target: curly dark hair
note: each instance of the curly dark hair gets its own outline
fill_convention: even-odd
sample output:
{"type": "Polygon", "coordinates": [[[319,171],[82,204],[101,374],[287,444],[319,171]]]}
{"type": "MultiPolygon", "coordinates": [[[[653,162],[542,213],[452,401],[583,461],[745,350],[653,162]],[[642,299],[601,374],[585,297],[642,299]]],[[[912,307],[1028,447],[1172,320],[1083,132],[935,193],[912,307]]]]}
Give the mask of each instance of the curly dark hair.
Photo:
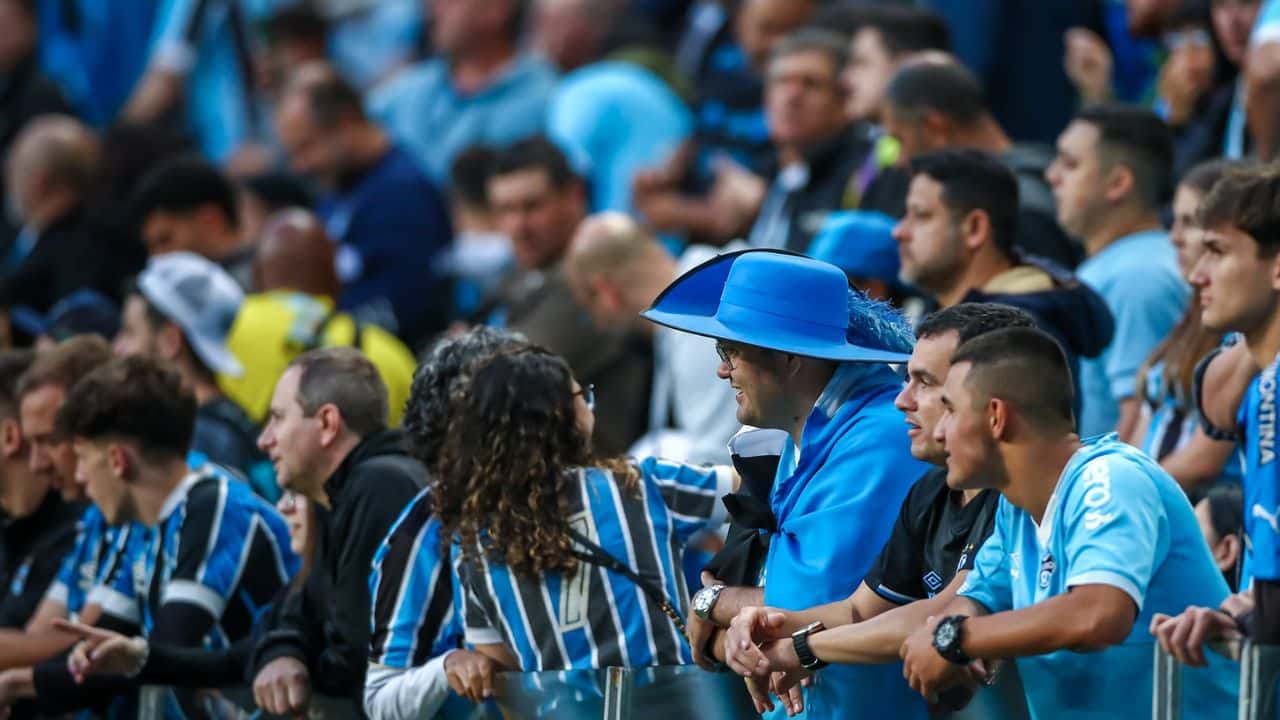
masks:
{"type": "Polygon", "coordinates": [[[412,454],[428,468],[434,468],[448,427],[450,406],[450,384],[461,374],[468,364],[478,358],[521,346],[523,342],[520,337],[512,333],[483,326],[479,326],[460,336],[440,340],[425,353],[415,373],[410,393],[403,416],[402,425],[410,440],[412,454]]]}
{"type": "Polygon", "coordinates": [[[471,364],[451,387],[451,421],[439,452],[437,484],[432,496],[434,510],[447,536],[460,540],[465,558],[474,561],[480,548],[516,572],[534,574],[549,571],[571,572],[577,567],[564,509],[569,493],[577,491],[576,469],[594,465],[612,470],[622,491],[634,494],[639,486],[636,471],[623,461],[592,462],[589,439],[582,435],[577,422],[570,369],[562,358],[532,345],[483,357],[471,364]]]}

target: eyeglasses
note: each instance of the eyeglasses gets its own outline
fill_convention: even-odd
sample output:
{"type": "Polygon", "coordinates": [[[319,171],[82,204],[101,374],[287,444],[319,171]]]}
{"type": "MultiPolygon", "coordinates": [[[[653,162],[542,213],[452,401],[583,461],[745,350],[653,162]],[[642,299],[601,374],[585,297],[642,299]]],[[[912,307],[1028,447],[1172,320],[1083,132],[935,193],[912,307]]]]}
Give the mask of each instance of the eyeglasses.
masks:
{"type": "Polygon", "coordinates": [[[576,396],[582,396],[589,410],[594,411],[596,402],[595,397],[595,391],[594,384],[590,384],[581,387],[571,395],[576,396]]]}
{"type": "Polygon", "coordinates": [[[716,352],[722,362],[727,366],[730,371],[734,371],[736,369],[731,356],[738,354],[738,350],[725,345],[720,342],[715,342],[715,348],[716,352]]]}

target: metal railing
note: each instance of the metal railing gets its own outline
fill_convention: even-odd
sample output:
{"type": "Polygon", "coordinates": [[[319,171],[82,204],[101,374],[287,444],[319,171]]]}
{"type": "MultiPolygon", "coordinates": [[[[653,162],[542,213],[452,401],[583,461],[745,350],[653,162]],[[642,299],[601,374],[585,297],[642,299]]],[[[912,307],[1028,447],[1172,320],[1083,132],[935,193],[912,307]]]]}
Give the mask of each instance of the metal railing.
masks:
{"type": "Polygon", "coordinates": [[[1238,640],[1211,644],[1205,654],[1213,669],[1192,668],[1182,664],[1155,644],[1153,655],[1152,720],[1179,720],[1196,717],[1196,713],[1186,711],[1190,701],[1186,690],[1189,685],[1188,678],[1197,683],[1206,678],[1189,674],[1195,673],[1224,672],[1224,666],[1238,677],[1236,713],[1238,720],[1260,720],[1280,717],[1276,689],[1277,682],[1280,678],[1280,646],[1266,646],[1238,640]]]}

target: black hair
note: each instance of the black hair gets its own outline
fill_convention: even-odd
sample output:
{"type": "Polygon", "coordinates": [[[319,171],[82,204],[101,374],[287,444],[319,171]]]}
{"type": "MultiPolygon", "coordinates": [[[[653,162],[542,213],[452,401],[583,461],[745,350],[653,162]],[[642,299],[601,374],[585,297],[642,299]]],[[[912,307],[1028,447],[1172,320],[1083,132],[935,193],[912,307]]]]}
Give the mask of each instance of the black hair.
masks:
{"type": "Polygon", "coordinates": [[[0,418],[14,418],[17,414],[19,401],[18,388],[22,376],[31,366],[35,358],[35,353],[29,350],[17,349],[13,350],[0,351],[0,418]]]}
{"type": "Polygon", "coordinates": [[[185,387],[178,372],[158,361],[141,357],[127,357],[113,360],[87,374],[72,387],[56,418],[59,435],[89,440],[114,439],[135,442],[142,451],[155,457],[182,458],[188,451],[194,431],[196,404],[193,392],[185,387]]]}
{"type": "Polygon", "coordinates": [[[1023,310],[1005,304],[964,302],[932,313],[924,318],[916,328],[916,337],[922,339],[938,336],[955,330],[959,337],[959,345],[980,336],[1004,328],[1030,328],[1035,326],[1032,316],[1023,310]]]}
{"type": "Polygon", "coordinates": [[[450,189],[467,205],[475,207],[487,207],[486,185],[492,170],[495,166],[497,153],[490,145],[476,144],[467,148],[454,158],[450,174],[450,189]]]}
{"type": "Polygon", "coordinates": [[[1205,497],[1209,504],[1211,523],[1216,535],[1221,538],[1236,534],[1242,529],[1244,504],[1242,488],[1238,485],[1232,484],[1220,484],[1212,487],[1206,492],[1205,497]]]}
{"type": "Polygon", "coordinates": [[[208,205],[214,205],[223,213],[230,227],[238,226],[237,204],[234,185],[217,167],[195,155],[184,155],[164,162],[146,175],[133,195],[132,206],[134,217],[140,226],[153,212],[188,214],[208,205]]]}
{"type": "Polygon", "coordinates": [[[562,190],[579,179],[572,169],[568,159],[561,149],[544,136],[534,136],[516,142],[496,154],[489,174],[489,178],[505,175],[527,170],[542,170],[546,172],[554,188],[562,190]]]}
{"type": "Polygon", "coordinates": [[[976,337],[962,344],[953,355],[952,364],[970,363],[971,367],[966,383],[984,403],[989,398],[999,398],[1008,402],[1040,432],[1067,431],[1074,427],[1073,382],[1064,352],[1058,342],[1045,332],[1035,328],[1018,327],[996,330],[976,337]]]}
{"type": "Polygon", "coordinates": [[[1257,243],[1260,258],[1274,256],[1280,248],[1280,171],[1270,168],[1230,171],[1220,179],[1202,202],[1199,212],[1201,226],[1208,230],[1227,224],[1247,234],[1257,243]]]}
{"type": "Polygon", "coordinates": [[[827,55],[833,67],[833,74],[838,77],[848,63],[849,58],[848,41],[839,33],[823,28],[809,26],[799,28],[779,40],[770,53],[770,65],[781,58],[806,52],[818,52],[827,55]]]}
{"type": "Polygon", "coordinates": [[[954,219],[959,220],[972,211],[979,210],[988,215],[993,243],[1007,257],[1014,258],[1018,231],[1019,203],[1019,191],[1016,177],[1008,166],[989,153],[969,148],[956,148],[927,153],[913,159],[911,163],[911,174],[927,176],[942,185],[942,199],[954,219]]]}
{"type": "Polygon", "coordinates": [[[944,20],[934,12],[922,8],[900,5],[871,6],[859,29],[873,29],[878,33],[884,46],[891,56],[898,57],[905,54],[930,50],[949,52],[951,48],[950,32],[944,20]]]}
{"type": "Polygon", "coordinates": [[[897,71],[888,83],[885,93],[886,100],[896,114],[913,117],[917,117],[927,111],[937,112],[958,125],[968,127],[988,115],[982,86],[976,75],[957,62],[921,62],[909,64],[897,71]]]}
{"type": "Polygon", "coordinates": [[[285,172],[266,172],[249,177],[242,181],[243,189],[258,199],[266,208],[269,213],[289,208],[312,208],[315,200],[310,190],[304,182],[295,175],[285,172]]]}
{"type": "Polygon", "coordinates": [[[300,2],[281,9],[269,16],[262,25],[265,36],[271,42],[312,41],[324,42],[328,35],[328,23],[311,2],[300,2]]]}
{"type": "Polygon", "coordinates": [[[1174,149],[1172,132],[1164,121],[1153,112],[1145,108],[1112,103],[1092,106],[1079,111],[1073,121],[1087,123],[1097,128],[1100,134],[1097,153],[1104,166],[1125,165],[1133,173],[1137,196],[1146,208],[1155,209],[1161,206],[1171,191],[1174,149]]]}

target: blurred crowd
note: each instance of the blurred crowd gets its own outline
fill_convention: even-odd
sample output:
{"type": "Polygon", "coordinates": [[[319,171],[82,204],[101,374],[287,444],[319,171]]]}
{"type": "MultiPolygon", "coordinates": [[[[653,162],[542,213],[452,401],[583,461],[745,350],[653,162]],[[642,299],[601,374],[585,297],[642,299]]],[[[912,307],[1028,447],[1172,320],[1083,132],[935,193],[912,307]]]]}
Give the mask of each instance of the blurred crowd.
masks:
{"type": "Polygon", "coordinates": [[[1205,670],[1190,686],[1188,717],[1234,716],[1232,678],[1201,643],[1215,637],[1280,638],[1280,491],[1275,481],[1275,360],[1280,351],[1280,177],[1270,164],[1280,148],[1280,0],[0,0],[0,589],[0,707],[17,717],[126,716],[143,684],[167,686],[166,716],[222,716],[235,706],[287,716],[421,718],[488,698],[493,673],[686,663],[739,674],[759,713],[908,718],[958,709],[997,682],[1026,689],[1016,713],[1138,717],[1149,711],[1152,643],[1205,670]]]}

